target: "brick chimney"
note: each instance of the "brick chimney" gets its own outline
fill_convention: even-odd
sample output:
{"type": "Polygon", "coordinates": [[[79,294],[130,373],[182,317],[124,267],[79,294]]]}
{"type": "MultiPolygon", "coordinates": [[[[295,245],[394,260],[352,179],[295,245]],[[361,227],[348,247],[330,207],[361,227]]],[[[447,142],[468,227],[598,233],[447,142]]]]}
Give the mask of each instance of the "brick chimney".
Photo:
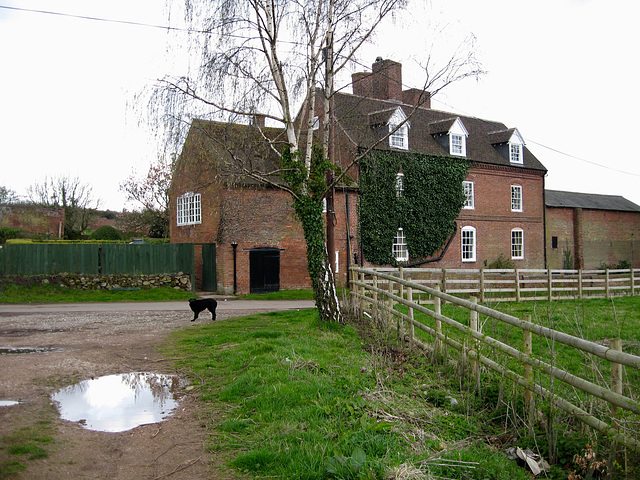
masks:
{"type": "Polygon", "coordinates": [[[403,103],[410,105],[419,106],[423,108],[431,108],[431,101],[430,103],[431,96],[430,92],[419,89],[413,88],[403,91],[403,103]]]}
{"type": "Polygon", "coordinates": [[[383,60],[380,56],[372,66],[372,97],[384,100],[391,100],[402,101],[402,64],[391,60],[383,60]]]}
{"type": "Polygon", "coordinates": [[[372,67],[372,73],[360,72],[352,74],[352,86],[353,94],[355,95],[384,100],[392,100],[411,105],[419,106],[425,108],[431,108],[430,97],[430,93],[419,89],[415,89],[402,90],[402,65],[392,60],[385,60],[380,57],[378,57],[372,67]]]}

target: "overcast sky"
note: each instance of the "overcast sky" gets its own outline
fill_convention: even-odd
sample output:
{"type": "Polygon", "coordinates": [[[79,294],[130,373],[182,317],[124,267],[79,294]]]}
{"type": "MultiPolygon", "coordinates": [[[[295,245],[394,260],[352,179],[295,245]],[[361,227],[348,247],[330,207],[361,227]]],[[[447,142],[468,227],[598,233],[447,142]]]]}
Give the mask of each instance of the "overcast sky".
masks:
{"type": "MultiPolygon", "coordinates": [[[[519,129],[528,147],[549,170],[545,187],[551,189],[623,196],[640,205],[640,157],[630,141],[638,136],[640,101],[637,84],[638,60],[637,20],[640,16],[640,2],[624,0],[413,0],[410,15],[398,17],[395,24],[387,26],[361,60],[369,67],[377,55],[402,62],[405,87],[422,87],[420,67],[429,51],[444,59],[469,33],[476,36],[477,55],[488,73],[477,83],[473,79],[450,87],[432,100],[433,108],[500,122],[519,129]]],[[[69,175],[93,186],[94,197],[102,199],[101,207],[116,210],[131,209],[118,185],[132,173],[145,174],[161,140],[152,136],[141,121],[134,97],[167,73],[179,73],[179,62],[170,43],[180,37],[161,29],[12,10],[0,9],[0,184],[24,196],[27,187],[49,176],[69,175]]],[[[0,0],[0,5],[167,26],[164,0],[0,0]]]]}

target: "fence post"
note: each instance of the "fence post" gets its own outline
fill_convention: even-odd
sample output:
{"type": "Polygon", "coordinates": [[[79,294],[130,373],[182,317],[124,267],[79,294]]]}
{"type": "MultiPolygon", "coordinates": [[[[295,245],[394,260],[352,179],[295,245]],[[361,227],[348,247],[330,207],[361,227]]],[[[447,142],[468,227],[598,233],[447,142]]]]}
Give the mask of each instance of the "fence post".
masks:
{"type": "Polygon", "coordinates": [[[442,271],[442,287],[441,291],[445,294],[447,290],[446,286],[447,280],[447,273],[446,268],[443,268],[442,271]]]}
{"type": "MultiPolygon", "coordinates": [[[[413,320],[414,322],[414,310],[410,304],[408,307],[408,315],[410,319],[409,332],[409,348],[413,350],[414,332],[415,334],[413,320]]],[[[407,290],[407,299],[409,303],[413,303],[413,298],[412,287],[408,285],[407,290]]],[[[411,277],[407,277],[408,281],[411,281],[411,277]]]]}
{"type": "Polygon", "coordinates": [[[552,271],[549,267],[548,272],[548,293],[549,297],[548,298],[549,302],[551,302],[553,298],[552,293],[552,286],[553,282],[552,275],[552,271]]]}
{"type": "MultiPolygon", "coordinates": [[[[611,388],[614,393],[623,394],[623,369],[621,364],[617,363],[611,362],[611,382],[612,388],[611,388]]],[[[615,339],[611,339],[611,349],[617,351],[622,352],[622,341],[620,337],[615,339]]],[[[611,414],[614,419],[616,416],[617,407],[612,404],[611,407],[611,414]]]]}
{"type": "Polygon", "coordinates": [[[605,272],[605,297],[606,299],[610,299],[610,272],[608,268],[607,268],[605,272]]]}
{"type": "Polygon", "coordinates": [[[634,296],[635,294],[635,286],[634,269],[632,266],[630,269],[630,285],[631,295],[634,296]]]}
{"type": "Polygon", "coordinates": [[[359,277],[361,285],[360,284],[359,290],[360,294],[359,305],[359,309],[361,316],[364,311],[366,307],[366,303],[365,299],[366,293],[365,279],[366,281],[365,273],[363,272],[359,272],[359,277]]]}
{"type": "MultiPolygon", "coordinates": [[[[471,344],[470,352],[474,352],[476,355],[469,355],[469,359],[471,367],[471,372],[474,377],[479,380],[478,374],[479,374],[477,355],[478,355],[478,339],[472,339],[471,344]]],[[[474,310],[470,310],[470,328],[472,332],[478,332],[478,312],[474,310]]],[[[470,300],[473,304],[477,304],[477,297],[471,297],[470,300]]]]}
{"type": "MultiPolygon", "coordinates": [[[[440,338],[442,333],[442,329],[441,320],[435,318],[435,330],[436,334],[435,345],[435,351],[438,352],[442,349],[442,345],[440,338]]],[[[436,295],[434,299],[434,310],[436,314],[441,315],[441,298],[436,295]]],[[[438,293],[440,290],[440,286],[437,284],[435,289],[438,293]]]]}
{"type": "Polygon", "coordinates": [[[485,303],[485,292],[484,279],[485,281],[484,274],[484,267],[480,269],[480,299],[481,303],[485,303]]]}
{"type": "Polygon", "coordinates": [[[520,281],[520,277],[519,270],[517,267],[515,270],[515,278],[516,296],[516,300],[518,303],[521,302],[520,281]]]}
{"type": "Polygon", "coordinates": [[[583,270],[580,268],[578,271],[578,298],[581,299],[583,298],[583,270]]]}
{"type": "Polygon", "coordinates": [[[373,303],[372,308],[373,312],[372,313],[376,323],[379,322],[379,318],[380,314],[379,315],[378,300],[378,294],[376,289],[378,288],[378,283],[377,270],[375,267],[373,270],[373,275],[372,282],[373,280],[372,301],[373,303]]]}
{"type": "MultiPolygon", "coordinates": [[[[394,308],[394,301],[392,297],[394,290],[394,283],[392,280],[388,280],[388,297],[387,301],[389,310],[388,313],[389,319],[388,324],[391,325],[392,318],[393,314],[392,312],[394,308]]],[[[396,325],[398,334],[400,337],[400,327],[401,329],[400,320],[398,316],[396,325]]]]}
{"type": "MultiPolygon", "coordinates": [[[[533,391],[527,388],[524,392],[524,400],[528,415],[528,421],[529,433],[533,436],[534,432],[535,410],[533,399],[533,391]]],[[[523,353],[529,356],[532,356],[532,332],[527,330],[523,330],[523,353]]],[[[533,387],[534,382],[532,365],[525,363],[524,368],[524,379],[533,387]]],[[[531,315],[526,315],[525,319],[527,322],[531,322],[531,315]]]]}

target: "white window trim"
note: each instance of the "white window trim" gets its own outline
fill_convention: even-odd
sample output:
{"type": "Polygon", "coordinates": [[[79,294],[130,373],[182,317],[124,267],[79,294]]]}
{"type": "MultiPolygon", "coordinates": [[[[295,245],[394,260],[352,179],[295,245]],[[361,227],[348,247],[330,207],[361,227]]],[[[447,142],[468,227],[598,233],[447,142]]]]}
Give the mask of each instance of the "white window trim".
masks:
{"type": "Polygon", "coordinates": [[[400,262],[407,261],[409,260],[409,254],[405,235],[403,229],[399,228],[396,233],[393,244],[393,249],[392,253],[395,259],[400,262]]]}
{"type": "Polygon", "coordinates": [[[518,143],[509,142],[509,157],[510,163],[522,165],[523,163],[523,145],[518,143]],[[517,148],[517,152],[513,151],[517,148]]]}
{"type": "Polygon", "coordinates": [[[459,116],[451,127],[448,133],[449,137],[449,154],[453,156],[459,156],[466,157],[466,140],[468,136],[468,132],[459,118],[459,116]],[[454,151],[454,137],[460,139],[459,148],[460,146],[459,152],[458,150],[454,151]]]}
{"type": "Polygon", "coordinates": [[[515,228],[511,230],[511,259],[517,260],[524,259],[524,233],[523,229],[519,228],[515,228]],[[520,233],[520,243],[516,244],[514,241],[514,233],[520,233]],[[518,246],[520,251],[520,255],[514,255],[514,247],[518,246]]]}
{"type": "Polygon", "coordinates": [[[177,225],[181,226],[197,224],[202,224],[201,205],[201,194],[195,194],[191,191],[177,197],[177,225]]]}
{"type": "Polygon", "coordinates": [[[461,228],[461,256],[462,262],[476,262],[477,239],[476,229],[470,226],[466,226],[461,228]],[[465,239],[471,238],[472,242],[471,246],[470,257],[465,258],[465,239]],[[471,233],[471,237],[467,236],[471,233]]]}
{"type": "Polygon", "coordinates": [[[524,165],[524,149],[525,143],[522,137],[517,129],[515,129],[508,143],[508,152],[509,160],[511,164],[520,165],[524,165]],[[514,154],[513,150],[516,146],[518,149],[517,154],[514,154]]]}
{"type": "Polygon", "coordinates": [[[475,209],[474,182],[470,181],[463,181],[462,184],[463,188],[463,192],[465,196],[465,201],[463,205],[463,209],[475,209]]]}
{"type": "Polygon", "coordinates": [[[397,198],[402,198],[404,195],[404,174],[400,171],[396,176],[395,189],[397,198]]]}
{"type": "Polygon", "coordinates": [[[402,109],[398,107],[393,114],[388,123],[390,135],[389,136],[389,144],[390,148],[404,150],[408,150],[409,146],[409,140],[408,136],[410,124],[406,120],[407,118],[402,109]]]}
{"type": "Polygon", "coordinates": [[[511,185],[511,211],[516,212],[523,212],[523,190],[522,186],[518,185],[511,185]],[[519,205],[515,203],[517,197],[519,205]],[[515,192],[519,192],[518,193],[516,198],[515,192]]]}

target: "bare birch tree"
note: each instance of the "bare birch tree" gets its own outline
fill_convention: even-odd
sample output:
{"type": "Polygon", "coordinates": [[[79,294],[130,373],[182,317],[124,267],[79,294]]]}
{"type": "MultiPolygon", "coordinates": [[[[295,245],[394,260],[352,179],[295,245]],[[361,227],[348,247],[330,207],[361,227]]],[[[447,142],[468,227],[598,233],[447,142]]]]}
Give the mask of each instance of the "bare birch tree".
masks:
{"type": "MultiPolygon", "coordinates": [[[[194,29],[202,33],[195,37],[203,55],[195,75],[163,79],[158,97],[168,110],[185,109],[194,113],[203,107],[219,119],[234,120],[250,118],[258,112],[283,127],[288,147],[282,154],[282,187],[291,194],[295,211],[302,224],[307,246],[307,263],[321,320],[343,322],[325,241],[322,202],[330,188],[324,183],[325,172],[333,169],[326,156],[329,146],[329,103],[334,94],[334,78],[354,64],[358,52],[385,19],[406,6],[406,0],[185,0],[186,11],[194,29]],[[324,112],[322,149],[313,146],[314,117],[319,110],[324,112]],[[322,109],[315,105],[317,88],[324,92],[322,109]],[[308,120],[296,123],[296,118],[308,120]]],[[[273,185],[265,177],[247,168],[244,174],[273,185]]]]}

